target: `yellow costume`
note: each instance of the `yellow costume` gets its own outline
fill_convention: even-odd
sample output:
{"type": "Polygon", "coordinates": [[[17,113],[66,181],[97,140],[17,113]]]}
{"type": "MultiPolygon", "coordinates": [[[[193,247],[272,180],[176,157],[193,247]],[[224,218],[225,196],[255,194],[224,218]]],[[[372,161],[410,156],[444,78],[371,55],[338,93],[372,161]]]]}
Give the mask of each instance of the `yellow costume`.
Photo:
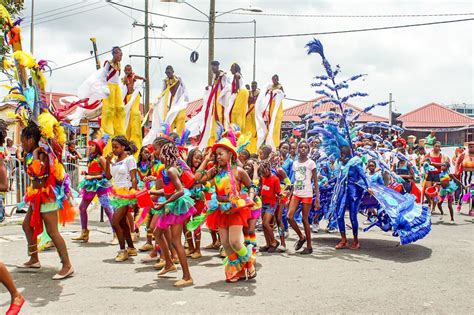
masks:
{"type": "Polygon", "coordinates": [[[250,134],[250,143],[247,147],[247,150],[251,153],[257,153],[257,130],[256,125],[255,108],[255,104],[260,91],[258,88],[256,91],[250,91],[248,101],[249,105],[245,117],[245,123],[243,129],[243,134],[250,134]]]}
{"type": "MultiPolygon", "coordinates": [[[[141,129],[142,119],[140,109],[140,95],[138,94],[133,101],[132,105],[131,105],[128,124],[126,132],[126,136],[128,140],[133,141],[136,146],[138,150],[135,155],[136,158],[138,158],[139,151],[142,146],[142,127],[141,129]]],[[[133,94],[126,95],[126,103],[129,103],[133,94]]]]}
{"type": "MultiPolygon", "coordinates": [[[[120,63],[112,63],[112,61],[106,61],[104,66],[105,70],[107,83],[110,93],[110,95],[102,100],[102,108],[101,127],[104,133],[110,135],[111,138],[120,135],[125,135],[125,108],[122,95],[122,91],[120,85],[120,63]]],[[[104,151],[104,154],[108,154],[111,150],[111,142],[110,140],[104,151]]]]}
{"type": "MultiPolygon", "coordinates": [[[[163,111],[163,116],[161,116],[165,118],[165,121],[169,121],[166,119],[175,100],[177,89],[180,87],[175,87],[177,84],[182,85],[180,79],[175,76],[172,78],[166,78],[165,80],[166,88],[164,89],[168,92],[164,95],[165,99],[163,111]],[[172,96],[171,89],[175,88],[175,94],[172,96]]],[[[178,111],[178,112],[171,123],[170,128],[171,131],[175,131],[179,135],[181,135],[185,128],[186,114],[186,109],[182,109],[178,111]]]]}
{"type": "Polygon", "coordinates": [[[161,133],[163,123],[169,124],[171,131],[176,131],[180,136],[185,129],[186,115],[186,108],[189,102],[189,98],[183,81],[180,77],[173,75],[173,78],[166,77],[163,81],[163,86],[162,91],[157,101],[154,106],[151,128],[143,140],[143,145],[147,145],[153,143],[154,139],[161,133]]]}
{"type": "Polygon", "coordinates": [[[244,130],[245,126],[247,109],[248,104],[249,92],[243,85],[243,80],[240,78],[234,78],[231,88],[232,97],[231,98],[231,103],[233,100],[230,110],[230,124],[237,124],[240,128],[240,130],[244,130]],[[236,89],[236,80],[239,80],[239,90],[236,89]]]}
{"type": "MultiPolygon", "coordinates": [[[[280,144],[281,134],[281,128],[283,113],[283,104],[280,100],[277,105],[275,100],[272,96],[271,103],[269,109],[269,118],[268,125],[271,126],[273,125],[273,131],[270,127],[268,132],[272,132],[273,144],[275,148],[278,148],[280,144]],[[274,107],[277,106],[277,108],[274,107]]],[[[271,88],[271,94],[275,90],[282,90],[282,86],[280,85],[271,88]]]]}

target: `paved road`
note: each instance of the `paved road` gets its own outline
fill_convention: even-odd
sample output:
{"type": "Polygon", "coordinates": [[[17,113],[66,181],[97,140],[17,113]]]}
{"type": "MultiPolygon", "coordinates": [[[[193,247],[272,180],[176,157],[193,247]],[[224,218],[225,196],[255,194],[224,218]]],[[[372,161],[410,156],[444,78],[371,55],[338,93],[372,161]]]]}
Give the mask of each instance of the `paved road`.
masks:
{"type": "MultiPolygon", "coordinates": [[[[41,252],[43,268],[36,272],[21,272],[13,266],[26,260],[26,247],[20,225],[0,226],[0,259],[7,264],[26,299],[25,314],[98,314],[111,313],[146,314],[169,312],[174,313],[207,313],[211,311],[218,313],[253,312],[258,313],[405,313],[473,313],[472,292],[474,275],[473,256],[474,250],[473,225],[470,217],[461,214],[456,216],[457,225],[449,225],[440,220],[440,216],[433,216],[433,230],[427,238],[409,246],[397,246],[397,240],[389,234],[378,231],[371,231],[361,234],[363,248],[359,251],[342,250],[337,252],[333,249],[337,241],[337,235],[322,233],[314,235],[315,251],[312,256],[304,257],[293,254],[258,254],[258,278],[254,281],[226,284],[220,259],[211,251],[205,251],[202,259],[190,262],[195,286],[182,289],[173,288],[174,279],[157,279],[156,272],[150,266],[140,263],[140,257],[120,264],[114,262],[116,247],[105,244],[111,237],[106,223],[92,222],[90,244],[75,244],[69,240],[79,228],[77,224],[68,226],[63,230],[76,271],[75,277],[61,282],[49,280],[58,267],[58,258],[55,252],[41,252]]],[[[3,286],[0,290],[0,313],[8,307],[8,296],[3,286]]],[[[205,233],[204,245],[208,243],[209,234],[205,233]]],[[[289,242],[291,246],[295,242],[293,237],[289,242]]],[[[99,217],[96,212],[91,217],[99,217]]]]}

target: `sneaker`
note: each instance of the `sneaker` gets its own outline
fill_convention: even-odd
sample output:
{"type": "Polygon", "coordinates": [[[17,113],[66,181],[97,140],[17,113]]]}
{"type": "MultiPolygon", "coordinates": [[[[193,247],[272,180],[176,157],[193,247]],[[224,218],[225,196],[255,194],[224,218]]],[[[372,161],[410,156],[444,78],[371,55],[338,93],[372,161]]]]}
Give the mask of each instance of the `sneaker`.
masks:
{"type": "Polygon", "coordinates": [[[279,245],[281,246],[278,246],[277,251],[281,253],[285,253],[287,251],[286,247],[282,246],[284,245],[279,245]]]}
{"type": "Polygon", "coordinates": [[[312,232],[314,233],[318,233],[319,231],[319,224],[317,223],[313,223],[312,226],[312,232]]]}
{"type": "Polygon", "coordinates": [[[136,248],[127,248],[128,257],[129,256],[137,256],[138,254],[138,252],[136,248]]]}
{"type": "Polygon", "coordinates": [[[330,234],[337,233],[338,232],[337,228],[327,228],[327,233],[332,233],[330,234]]]}
{"type": "Polygon", "coordinates": [[[153,250],[154,246],[153,245],[149,243],[146,243],[140,247],[139,251],[141,252],[145,252],[153,250]]]}
{"type": "Polygon", "coordinates": [[[289,231],[290,230],[286,230],[284,234],[285,239],[290,237],[289,236],[289,234],[290,236],[289,231]]]}
{"type": "Polygon", "coordinates": [[[128,254],[127,250],[120,250],[115,258],[115,261],[118,262],[122,262],[127,260],[129,255],[128,254]]]}

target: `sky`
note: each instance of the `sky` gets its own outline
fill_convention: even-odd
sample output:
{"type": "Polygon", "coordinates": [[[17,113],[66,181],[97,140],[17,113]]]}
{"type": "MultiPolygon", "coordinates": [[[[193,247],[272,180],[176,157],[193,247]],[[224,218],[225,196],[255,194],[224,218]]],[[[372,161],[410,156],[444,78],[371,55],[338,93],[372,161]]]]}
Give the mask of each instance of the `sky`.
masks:
{"type": "MultiPolygon", "coordinates": [[[[326,56],[332,64],[341,66],[341,78],[363,73],[368,75],[365,80],[352,86],[353,91],[370,93],[368,97],[352,100],[353,104],[361,107],[387,100],[392,92],[395,110],[404,113],[431,102],[443,104],[463,103],[474,104],[474,60],[473,56],[474,20],[461,23],[367,32],[314,36],[323,42],[326,56]]],[[[91,37],[97,38],[98,52],[104,52],[116,45],[122,45],[143,37],[143,27],[132,27],[133,20],[143,24],[144,14],[138,11],[113,6],[103,1],[35,0],[34,52],[35,58],[49,60],[53,69],[91,56],[91,37]]],[[[150,19],[155,26],[167,25],[165,32],[158,29],[150,31],[150,36],[162,39],[150,39],[150,54],[164,56],[160,60],[152,59],[150,64],[151,84],[151,100],[155,99],[160,91],[166,65],[173,65],[175,72],[185,81],[191,101],[202,97],[207,81],[207,43],[208,23],[184,21],[152,15],[150,19]],[[162,37],[194,37],[200,40],[172,41],[162,37]],[[194,49],[201,55],[196,63],[191,63],[189,57],[194,49]]],[[[223,12],[237,8],[258,7],[266,14],[349,15],[380,15],[474,13],[473,1],[407,1],[277,0],[216,0],[216,11],[223,12]]],[[[308,17],[267,16],[228,13],[217,18],[218,22],[249,21],[241,24],[216,24],[216,37],[253,36],[253,20],[256,19],[257,35],[266,35],[323,32],[470,18],[474,16],[400,17],[308,17]]],[[[306,54],[305,45],[313,36],[263,39],[257,39],[256,80],[262,88],[269,83],[273,74],[278,74],[288,98],[300,100],[310,100],[316,97],[311,84],[313,76],[324,74],[319,56],[306,54]]],[[[245,82],[252,81],[253,39],[215,40],[215,58],[228,73],[232,62],[240,63],[245,82]]],[[[79,86],[95,69],[94,59],[52,72],[47,90],[74,94],[79,86]]],[[[150,12],[205,21],[205,16],[184,3],[164,3],[157,0],[150,0],[150,12]]],[[[130,54],[144,54],[144,45],[142,41],[123,48],[123,65],[130,63],[137,74],[144,75],[144,58],[129,58],[130,54]]],[[[24,50],[29,50],[30,34],[31,0],[25,0],[23,31],[24,50]]],[[[191,4],[204,12],[209,13],[209,0],[187,0],[191,4]]],[[[119,3],[140,9],[144,9],[144,0],[115,0],[119,3]]],[[[388,109],[384,108],[374,113],[388,117],[388,109]]],[[[285,107],[296,105],[296,101],[285,101],[285,107]]],[[[99,57],[102,62],[111,55],[99,57]]]]}

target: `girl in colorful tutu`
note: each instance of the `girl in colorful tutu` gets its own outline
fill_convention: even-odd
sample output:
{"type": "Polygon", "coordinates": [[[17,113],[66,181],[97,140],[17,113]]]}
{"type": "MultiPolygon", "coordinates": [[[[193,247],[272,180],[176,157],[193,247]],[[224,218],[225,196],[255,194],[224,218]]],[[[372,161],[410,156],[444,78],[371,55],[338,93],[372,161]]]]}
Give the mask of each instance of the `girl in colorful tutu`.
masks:
{"type": "Polygon", "coordinates": [[[217,143],[213,145],[212,149],[216,155],[217,165],[212,169],[208,171],[207,178],[213,179],[210,181],[216,188],[217,199],[219,206],[215,212],[207,217],[207,224],[209,228],[218,230],[227,257],[225,261],[226,282],[234,282],[244,279],[252,279],[256,277],[256,271],[252,254],[252,245],[247,246],[243,246],[242,233],[243,227],[248,227],[248,220],[250,216],[256,189],[245,170],[237,166],[236,138],[229,133],[227,138],[223,138],[217,143]],[[247,188],[248,194],[241,194],[242,186],[247,188]]]}
{"type": "Polygon", "coordinates": [[[102,156],[105,143],[102,139],[97,139],[89,141],[89,150],[88,167],[87,172],[84,172],[85,178],[79,185],[78,188],[81,189],[82,199],[79,207],[81,226],[82,230],[80,235],[71,240],[78,241],[88,242],[89,238],[88,221],[88,216],[87,211],[88,207],[96,195],[108,218],[110,223],[112,224],[112,220],[113,212],[110,205],[110,201],[108,195],[112,188],[110,183],[105,177],[106,161],[102,156]]]}
{"type": "MultiPolygon", "coordinates": [[[[145,188],[149,190],[149,189],[154,188],[154,181],[149,180],[149,176],[151,175],[154,163],[153,154],[154,152],[153,145],[150,145],[142,147],[139,154],[137,165],[138,187],[141,189],[145,188]]],[[[151,213],[148,214],[146,221],[146,228],[147,234],[146,239],[146,243],[140,247],[139,251],[144,252],[149,251],[154,249],[152,242],[153,233],[153,229],[150,229],[151,217],[151,213]]]]}
{"type": "Polygon", "coordinates": [[[115,259],[116,262],[122,262],[127,260],[131,256],[137,256],[137,251],[134,247],[131,234],[131,230],[128,216],[132,206],[136,203],[136,198],[135,194],[137,187],[137,169],[136,162],[133,156],[135,146],[123,136],[117,136],[112,139],[112,153],[107,154],[106,163],[106,177],[109,181],[113,178],[114,185],[110,202],[114,210],[112,224],[118,238],[120,249],[115,259]],[[116,159],[112,161],[114,154],[116,159]],[[128,248],[125,248],[126,241],[128,248]]]}
{"type": "MultiPolygon", "coordinates": [[[[196,182],[192,190],[192,197],[195,202],[196,213],[193,215],[196,216],[206,212],[207,208],[207,199],[210,199],[209,194],[209,189],[204,185],[202,185],[196,178],[196,182]]],[[[202,257],[200,248],[201,238],[201,229],[202,228],[198,227],[192,232],[186,229],[186,226],[184,225],[186,240],[188,247],[186,251],[186,255],[191,258],[196,259],[202,257]]],[[[187,164],[190,168],[193,174],[195,174],[195,178],[201,176],[196,176],[203,159],[203,155],[199,149],[195,148],[189,152],[187,159],[187,164]]]]}
{"type": "Polygon", "coordinates": [[[155,237],[159,243],[161,250],[161,255],[164,259],[166,264],[158,275],[163,276],[168,273],[177,269],[171,257],[168,243],[163,237],[167,230],[171,229],[171,243],[177,253],[180,265],[183,271],[183,276],[181,280],[177,281],[174,285],[178,287],[193,285],[193,280],[190,273],[184,248],[181,242],[181,237],[183,230],[183,224],[187,220],[195,213],[194,202],[190,196],[190,193],[183,186],[180,180],[182,169],[178,168],[177,164],[179,157],[178,149],[174,143],[170,142],[161,147],[160,159],[165,167],[162,172],[163,189],[157,193],[163,194],[155,205],[158,218],[156,222],[155,237]]]}
{"type": "MultiPolygon", "coordinates": [[[[195,181],[200,183],[204,185],[208,184],[210,179],[209,176],[213,176],[213,172],[215,169],[215,155],[212,150],[212,147],[207,147],[204,152],[203,156],[203,160],[199,168],[195,172],[195,181]]],[[[208,226],[209,231],[211,235],[212,242],[204,247],[204,249],[213,250],[219,250],[221,247],[221,243],[219,235],[216,229],[212,229],[208,226]]]]}
{"type": "Polygon", "coordinates": [[[28,253],[31,259],[18,267],[23,268],[36,269],[41,267],[38,255],[37,238],[43,231],[43,226],[57,249],[62,265],[61,270],[52,279],[59,280],[72,276],[74,270],[70,261],[66,244],[58,229],[58,223],[71,222],[74,218],[74,211],[69,202],[70,192],[68,176],[65,172],[64,167],[56,157],[61,156],[59,151],[53,152],[50,146],[45,143],[49,139],[55,144],[55,148],[61,148],[60,141],[65,140],[65,134],[61,134],[56,140],[56,134],[47,134],[55,128],[59,129],[59,125],[53,116],[48,113],[39,115],[38,122],[42,129],[32,121],[22,130],[21,137],[22,146],[26,153],[25,160],[28,174],[31,183],[26,192],[25,200],[30,206],[23,222],[23,228],[28,244],[28,253]],[[45,141],[40,144],[43,135],[45,141]]]}
{"type": "Polygon", "coordinates": [[[253,159],[249,159],[243,166],[244,170],[246,171],[254,186],[256,190],[255,195],[254,205],[251,210],[250,216],[247,222],[248,226],[243,228],[245,246],[252,245],[252,256],[255,262],[256,261],[257,243],[256,233],[256,228],[257,220],[261,217],[262,207],[262,202],[258,194],[257,187],[259,187],[260,183],[258,172],[258,162],[253,159]]]}

